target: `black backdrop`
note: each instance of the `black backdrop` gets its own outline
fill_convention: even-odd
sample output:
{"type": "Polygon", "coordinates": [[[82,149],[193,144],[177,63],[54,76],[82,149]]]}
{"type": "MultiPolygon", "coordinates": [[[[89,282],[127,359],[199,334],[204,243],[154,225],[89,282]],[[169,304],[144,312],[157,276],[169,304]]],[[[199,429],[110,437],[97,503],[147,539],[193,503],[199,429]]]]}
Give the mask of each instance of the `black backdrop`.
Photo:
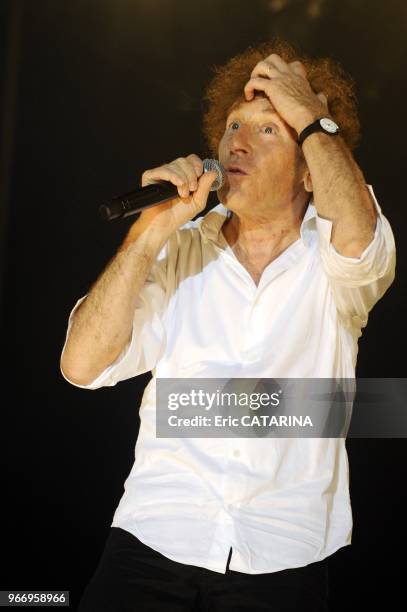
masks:
{"type": "MultiPolygon", "coordinates": [[[[341,62],[357,81],[364,140],[355,155],[394,230],[398,249],[397,280],[373,311],[360,343],[358,375],[365,377],[405,377],[405,241],[403,237],[406,202],[404,176],[407,25],[407,3],[390,0],[207,0],[203,3],[178,0],[17,0],[2,4],[2,109],[3,129],[14,135],[2,152],[2,170],[9,188],[3,190],[3,353],[5,361],[2,389],[2,501],[0,589],[70,589],[73,610],[98,561],[132,461],[139,422],[138,407],[149,374],[92,393],[67,384],[58,370],[69,310],[102,270],[125,235],[131,220],[108,224],[97,219],[97,206],[107,198],[136,186],[143,170],[192,152],[202,156],[206,153],[199,129],[202,93],[213,65],[277,33],[311,55],[328,55],[341,62]],[[11,104],[7,94],[11,87],[16,95],[11,104]]],[[[347,440],[354,519],[353,543],[330,558],[332,611],[352,606],[402,605],[403,552],[406,546],[405,519],[406,445],[404,439],[352,440],[347,440]]]]}

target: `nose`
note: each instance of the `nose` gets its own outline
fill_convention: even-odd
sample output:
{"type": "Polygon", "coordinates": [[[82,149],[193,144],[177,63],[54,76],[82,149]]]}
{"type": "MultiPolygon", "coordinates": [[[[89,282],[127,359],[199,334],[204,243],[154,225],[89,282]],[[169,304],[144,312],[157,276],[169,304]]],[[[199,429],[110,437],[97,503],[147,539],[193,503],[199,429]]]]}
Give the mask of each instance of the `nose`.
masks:
{"type": "Polygon", "coordinates": [[[250,131],[248,126],[240,126],[238,130],[232,132],[229,143],[230,154],[237,154],[244,155],[250,153],[251,148],[250,141],[250,131]]]}

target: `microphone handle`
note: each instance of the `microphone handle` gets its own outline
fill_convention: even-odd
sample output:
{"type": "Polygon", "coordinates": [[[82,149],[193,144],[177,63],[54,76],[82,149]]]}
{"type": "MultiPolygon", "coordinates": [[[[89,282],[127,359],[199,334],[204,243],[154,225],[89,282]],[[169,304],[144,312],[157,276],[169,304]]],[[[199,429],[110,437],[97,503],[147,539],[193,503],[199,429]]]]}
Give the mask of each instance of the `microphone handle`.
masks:
{"type": "Polygon", "coordinates": [[[176,186],[166,181],[152,184],[132,191],[114,198],[107,204],[101,205],[98,212],[101,218],[109,221],[116,218],[124,218],[142,211],[150,207],[172,199],[178,196],[178,190],[176,186]]]}

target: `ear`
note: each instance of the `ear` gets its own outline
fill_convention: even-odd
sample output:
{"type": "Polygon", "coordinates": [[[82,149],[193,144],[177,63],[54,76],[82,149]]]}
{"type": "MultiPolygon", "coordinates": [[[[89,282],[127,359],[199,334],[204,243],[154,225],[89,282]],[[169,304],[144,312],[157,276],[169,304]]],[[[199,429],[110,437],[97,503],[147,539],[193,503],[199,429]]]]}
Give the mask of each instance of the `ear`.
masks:
{"type": "Polygon", "coordinates": [[[309,171],[307,167],[304,177],[304,187],[306,191],[311,193],[313,192],[313,188],[311,176],[309,171]]]}

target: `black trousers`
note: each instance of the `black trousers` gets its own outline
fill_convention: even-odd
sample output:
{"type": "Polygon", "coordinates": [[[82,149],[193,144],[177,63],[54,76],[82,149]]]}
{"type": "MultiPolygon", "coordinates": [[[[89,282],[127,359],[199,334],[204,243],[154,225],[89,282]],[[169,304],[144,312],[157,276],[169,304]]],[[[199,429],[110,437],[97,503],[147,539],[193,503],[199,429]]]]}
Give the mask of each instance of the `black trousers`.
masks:
{"type": "Polygon", "coordinates": [[[147,546],[130,533],[119,528],[112,527],[99,564],[82,597],[78,612],[256,612],[328,612],[328,564],[326,559],[306,566],[269,573],[252,575],[228,570],[223,574],[199,567],[175,562],[147,546]]]}

